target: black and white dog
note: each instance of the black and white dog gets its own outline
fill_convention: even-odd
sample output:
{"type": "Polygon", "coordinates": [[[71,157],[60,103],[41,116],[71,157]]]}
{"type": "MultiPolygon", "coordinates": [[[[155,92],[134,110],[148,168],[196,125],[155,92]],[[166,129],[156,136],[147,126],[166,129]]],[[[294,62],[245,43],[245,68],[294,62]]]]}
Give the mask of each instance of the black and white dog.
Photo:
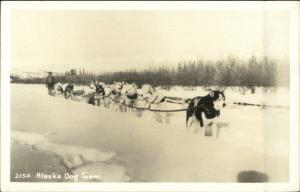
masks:
{"type": "Polygon", "coordinates": [[[64,95],[66,99],[72,98],[72,96],[81,96],[85,95],[85,91],[83,89],[79,90],[73,90],[75,89],[75,85],[73,84],[67,84],[67,86],[66,86],[64,91],[64,95]]]}
{"type": "Polygon", "coordinates": [[[211,90],[209,94],[203,97],[199,96],[192,99],[189,103],[186,115],[186,120],[187,130],[189,131],[195,122],[196,123],[202,128],[203,128],[203,126],[205,131],[207,127],[211,127],[212,134],[213,136],[217,136],[217,129],[215,121],[218,116],[219,118],[221,108],[225,107],[225,96],[223,92],[224,91],[221,91],[211,90]]]}

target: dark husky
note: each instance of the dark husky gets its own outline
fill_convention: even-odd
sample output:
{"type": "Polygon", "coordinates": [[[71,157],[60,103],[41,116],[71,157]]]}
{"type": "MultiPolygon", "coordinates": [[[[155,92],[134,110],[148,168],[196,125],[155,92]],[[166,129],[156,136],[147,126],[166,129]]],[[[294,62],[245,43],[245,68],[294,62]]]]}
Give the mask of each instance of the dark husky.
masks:
{"type": "Polygon", "coordinates": [[[200,126],[201,128],[204,127],[210,126],[214,124],[214,120],[219,116],[220,116],[220,109],[224,107],[225,107],[225,96],[223,92],[223,91],[212,90],[208,95],[201,97],[196,97],[192,99],[189,103],[186,115],[186,122],[187,128],[189,131],[194,122],[197,122],[200,126]],[[206,121],[205,123],[204,121],[204,117],[206,121]]]}

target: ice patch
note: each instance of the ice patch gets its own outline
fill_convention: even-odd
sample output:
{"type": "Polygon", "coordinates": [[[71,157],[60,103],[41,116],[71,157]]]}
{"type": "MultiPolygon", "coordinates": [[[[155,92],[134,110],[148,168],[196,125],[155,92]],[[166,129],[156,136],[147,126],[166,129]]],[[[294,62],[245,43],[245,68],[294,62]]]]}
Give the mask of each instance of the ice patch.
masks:
{"type": "Polygon", "coordinates": [[[96,149],[70,145],[61,144],[57,144],[51,143],[47,137],[39,134],[33,133],[28,133],[17,131],[12,131],[12,140],[17,142],[21,144],[26,144],[31,146],[35,149],[52,152],[61,157],[69,168],[74,168],[82,165],[87,162],[99,162],[110,160],[116,153],[110,152],[102,152],[96,149]]]}
{"type": "Polygon", "coordinates": [[[96,149],[87,148],[78,146],[66,145],[50,143],[51,142],[45,142],[43,143],[38,143],[35,147],[36,149],[41,150],[48,151],[52,152],[61,157],[68,168],[75,168],[84,164],[85,164],[90,161],[91,162],[96,162],[100,161],[100,162],[109,160],[116,154],[112,152],[102,152],[96,149]]]}
{"type": "Polygon", "coordinates": [[[72,171],[73,174],[83,174],[87,176],[99,175],[102,176],[98,180],[103,182],[104,181],[114,182],[121,181],[129,181],[130,177],[126,174],[125,170],[122,166],[115,164],[111,162],[108,165],[107,161],[113,159],[111,158],[115,156],[115,152],[102,152],[96,149],[70,145],[59,144],[51,143],[49,139],[45,136],[40,134],[32,133],[27,133],[19,131],[12,131],[12,141],[22,144],[28,145],[32,147],[33,149],[38,150],[51,152],[55,154],[61,158],[63,165],[67,168],[72,171]]]}
{"type": "Polygon", "coordinates": [[[125,171],[125,170],[122,166],[114,164],[108,164],[100,162],[98,162],[82,167],[81,167],[73,171],[74,174],[82,174],[90,176],[96,175],[101,177],[98,179],[103,182],[125,182],[130,181],[130,176],[129,178],[125,171]]]}
{"type": "Polygon", "coordinates": [[[21,144],[32,145],[30,146],[37,145],[39,143],[44,142],[48,142],[49,140],[44,136],[40,134],[33,133],[29,133],[18,131],[12,131],[12,140],[17,142],[21,144]]]}

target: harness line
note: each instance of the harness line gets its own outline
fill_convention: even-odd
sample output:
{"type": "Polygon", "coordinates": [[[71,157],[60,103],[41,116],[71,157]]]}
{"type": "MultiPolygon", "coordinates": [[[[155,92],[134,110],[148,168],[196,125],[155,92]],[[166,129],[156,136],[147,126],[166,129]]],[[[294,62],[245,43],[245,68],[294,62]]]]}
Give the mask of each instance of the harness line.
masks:
{"type": "MultiPolygon", "coordinates": [[[[107,98],[115,102],[116,103],[123,105],[127,107],[136,109],[145,110],[156,112],[182,112],[187,111],[187,108],[183,109],[164,110],[162,109],[151,109],[151,102],[148,107],[138,107],[131,105],[127,105],[124,100],[124,102],[121,102],[110,97],[109,97],[112,93],[111,91],[107,96],[103,95],[102,94],[103,99],[107,98]]],[[[280,107],[278,106],[271,106],[256,104],[247,103],[239,102],[234,102],[231,104],[238,105],[246,105],[250,106],[265,107],[280,107]]],[[[159,96],[155,96],[157,97],[153,100],[156,101],[158,97],[159,96]]]]}
{"type": "Polygon", "coordinates": [[[126,104],[116,100],[110,97],[106,96],[104,96],[104,97],[109,99],[115,102],[123,105],[127,107],[132,108],[138,109],[147,110],[155,112],[178,112],[187,111],[187,109],[183,109],[167,110],[151,109],[151,102],[147,108],[143,107],[138,107],[127,105],[126,104]]]}

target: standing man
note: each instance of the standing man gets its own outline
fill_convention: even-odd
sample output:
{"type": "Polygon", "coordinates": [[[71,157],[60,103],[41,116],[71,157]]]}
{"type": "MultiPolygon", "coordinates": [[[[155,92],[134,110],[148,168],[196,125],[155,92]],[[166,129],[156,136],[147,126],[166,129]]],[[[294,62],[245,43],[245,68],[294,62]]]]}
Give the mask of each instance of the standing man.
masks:
{"type": "Polygon", "coordinates": [[[55,80],[53,76],[52,77],[52,72],[48,72],[48,75],[46,79],[46,86],[48,89],[48,94],[53,96],[54,94],[54,88],[55,80]]]}

